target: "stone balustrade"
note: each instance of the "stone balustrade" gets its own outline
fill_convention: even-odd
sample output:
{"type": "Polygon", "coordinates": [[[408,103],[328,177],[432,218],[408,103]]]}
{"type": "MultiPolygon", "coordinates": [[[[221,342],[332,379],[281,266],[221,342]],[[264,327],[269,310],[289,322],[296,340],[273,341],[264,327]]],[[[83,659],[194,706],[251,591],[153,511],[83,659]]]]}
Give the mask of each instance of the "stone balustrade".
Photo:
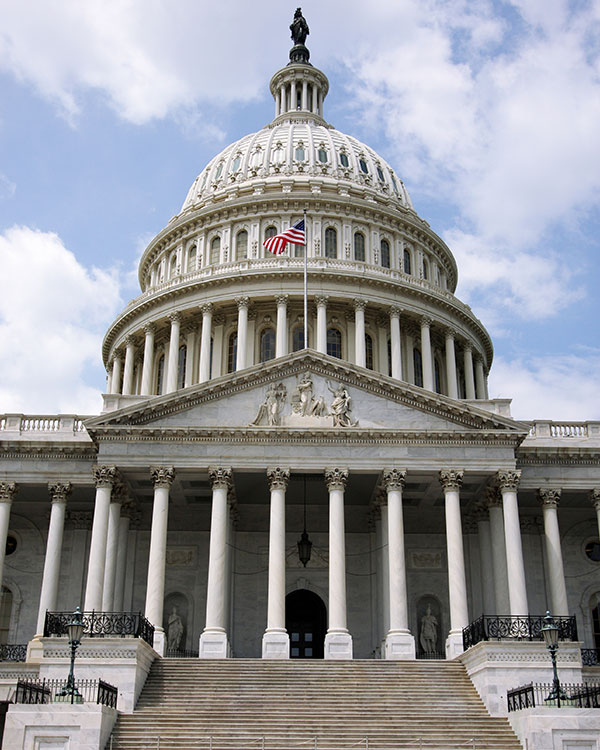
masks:
{"type": "Polygon", "coordinates": [[[70,437],[77,440],[90,440],[84,426],[84,421],[87,417],[75,415],[35,415],[13,414],[0,415],[0,433],[4,433],[1,439],[9,439],[24,435],[28,437],[68,439],[70,437]]]}
{"type": "Polygon", "coordinates": [[[600,421],[571,422],[563,421],[535,420],[532,424],[527,440],[551,439],[554,440],[566,440],[570,441],[577,440],[600,439],[600,421]]]}

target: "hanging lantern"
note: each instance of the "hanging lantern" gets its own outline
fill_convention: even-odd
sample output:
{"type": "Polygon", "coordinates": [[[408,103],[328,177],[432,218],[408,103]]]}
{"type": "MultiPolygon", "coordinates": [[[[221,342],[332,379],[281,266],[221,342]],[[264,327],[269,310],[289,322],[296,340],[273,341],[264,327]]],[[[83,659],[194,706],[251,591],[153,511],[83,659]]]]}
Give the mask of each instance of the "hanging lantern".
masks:
{"type": "Polygon", "coordinates": [[[310,540],[306,530],[306,476],[304,476],[304,487],[303,500],[304,520],[303,531],[300,540],[297,542],[299,558],[305,568],[311,557],[312,543],[310,540]]]}

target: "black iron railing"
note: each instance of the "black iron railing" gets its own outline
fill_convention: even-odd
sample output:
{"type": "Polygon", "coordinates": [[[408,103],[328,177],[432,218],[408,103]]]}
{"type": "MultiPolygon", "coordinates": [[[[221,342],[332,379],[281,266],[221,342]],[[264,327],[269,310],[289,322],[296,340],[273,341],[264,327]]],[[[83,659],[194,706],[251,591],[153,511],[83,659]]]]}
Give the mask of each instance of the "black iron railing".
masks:
{"type": "MultiPolygon", "coordinates": [[[[105,612],[90,611],[82,613],[84,626],[84,637],[122,637],[131,636],[141,638],[152,646],[154,638],[154,627],[141,613],[121,612],[105,612]]],[[[73,612],[46,612],[44,631],[44,636],[67,636],[67,627],[73,616],[73,612]]]]}
{"type": "MultiPolygon", "coordinates": [[[[508,639],[527,640],[531,641],[538,640],[543,641],[542,628],[544,621],[544,615],[509,616],[491,616],[483,615],[463,629],[463,644],[464,650],[482,641],[508,639]]],[[[554,621],[559,627],[559,640],[566,641],[577,641],[577,628],[575,616],[565,616],[561,617],[555,616],[554,621]]]]}
{"type": "Polygon", "coordinates": [[[423,651],[418,649],[416,656],[417,659],[422,660],[445,660],[446,658],[445,653],[436,651],[428,652],[423,651]]]}
{"type": "Polygon", "coordinates": [[[0,661],[18,662],[22,662],[26,661],[27,649],[27,644],[2,644],[0,647],[0,661]]]}
{"type": "Polygon", "coordinates": [[[79,679],[74,681],[75,691],[71,692],[66,689],[67,685],[67,679],[24,679],[18,680],[14,697],[14,703],[37,704],[45,704],[57,702],[78,703],[95,703],[111,707],[116,709],[117,705],[118,689],[100,679],[79,679]]]}
{"type": "Polygon", "coordinates": [[[165,654],[165,658],[198,658],[199,653],[197,650],[167,649],[165,654]]]}
{"type": "Polygon", "coordinates": [[[537,707],[548,707],[559,708],[563,707],[578,708],[600,708],[600,683],[561,683],[560,698],[554,697],[550,699],[547,697],[553,694],[554,685],[550,683],[532,683],[507,692],[508,712],[537,707]]]}
{"type": "Polygon", "coordinates": [[[583,666],[600,666],[600,649],[587,649],[583,648],[585,649],[581,649],[582,662],[583,666]]]}

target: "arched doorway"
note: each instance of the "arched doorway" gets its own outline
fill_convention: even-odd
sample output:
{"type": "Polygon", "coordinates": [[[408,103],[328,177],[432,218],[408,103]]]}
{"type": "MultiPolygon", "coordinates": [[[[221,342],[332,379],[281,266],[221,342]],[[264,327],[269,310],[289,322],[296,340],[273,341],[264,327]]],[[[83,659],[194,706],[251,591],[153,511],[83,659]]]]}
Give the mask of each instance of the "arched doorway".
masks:
{"type": "Polygon", "coordinates": [[[324,642],[326,631],[327,616],[325,604],[321,598],[315,593],[305,589],[299,589],[287,595],[286,600],[286,628],[290,637],[290,658],[312,658],[316,659],[324,657],[324,642]]]}

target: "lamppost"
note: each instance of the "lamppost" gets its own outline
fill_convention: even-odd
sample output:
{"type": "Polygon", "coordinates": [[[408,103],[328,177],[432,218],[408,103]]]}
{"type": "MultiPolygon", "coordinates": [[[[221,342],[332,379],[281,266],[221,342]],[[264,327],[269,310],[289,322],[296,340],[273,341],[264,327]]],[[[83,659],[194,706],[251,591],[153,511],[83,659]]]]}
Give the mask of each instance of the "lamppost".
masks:
{"type": "Polygon", "coordinates": [[[78,606],[77,607],[67,627],[69,642],[71,649],[71,653],[70,670],[65,688],[58,695],[64,697],[70,696],[70,701],[72,705],[74,702],[81,703],[82,699],[81,695],[75,686],[74,675],[74,666],[76,651],[80,644],[84,629],[83,616],[78,606]]]}
{"type": "Polygon", "coordinates": [[[550,652],[553,666],[553,684],[551,692],[545,700],[548,701],[556,700],[559,708],[561,704],[561,700],[567,700],[568,697],[561,688],[557,670],[556,653],[558,648],[559,629],[548,610],[544,619],[544,624],[541,629],[546,646],[550,652]]]}

